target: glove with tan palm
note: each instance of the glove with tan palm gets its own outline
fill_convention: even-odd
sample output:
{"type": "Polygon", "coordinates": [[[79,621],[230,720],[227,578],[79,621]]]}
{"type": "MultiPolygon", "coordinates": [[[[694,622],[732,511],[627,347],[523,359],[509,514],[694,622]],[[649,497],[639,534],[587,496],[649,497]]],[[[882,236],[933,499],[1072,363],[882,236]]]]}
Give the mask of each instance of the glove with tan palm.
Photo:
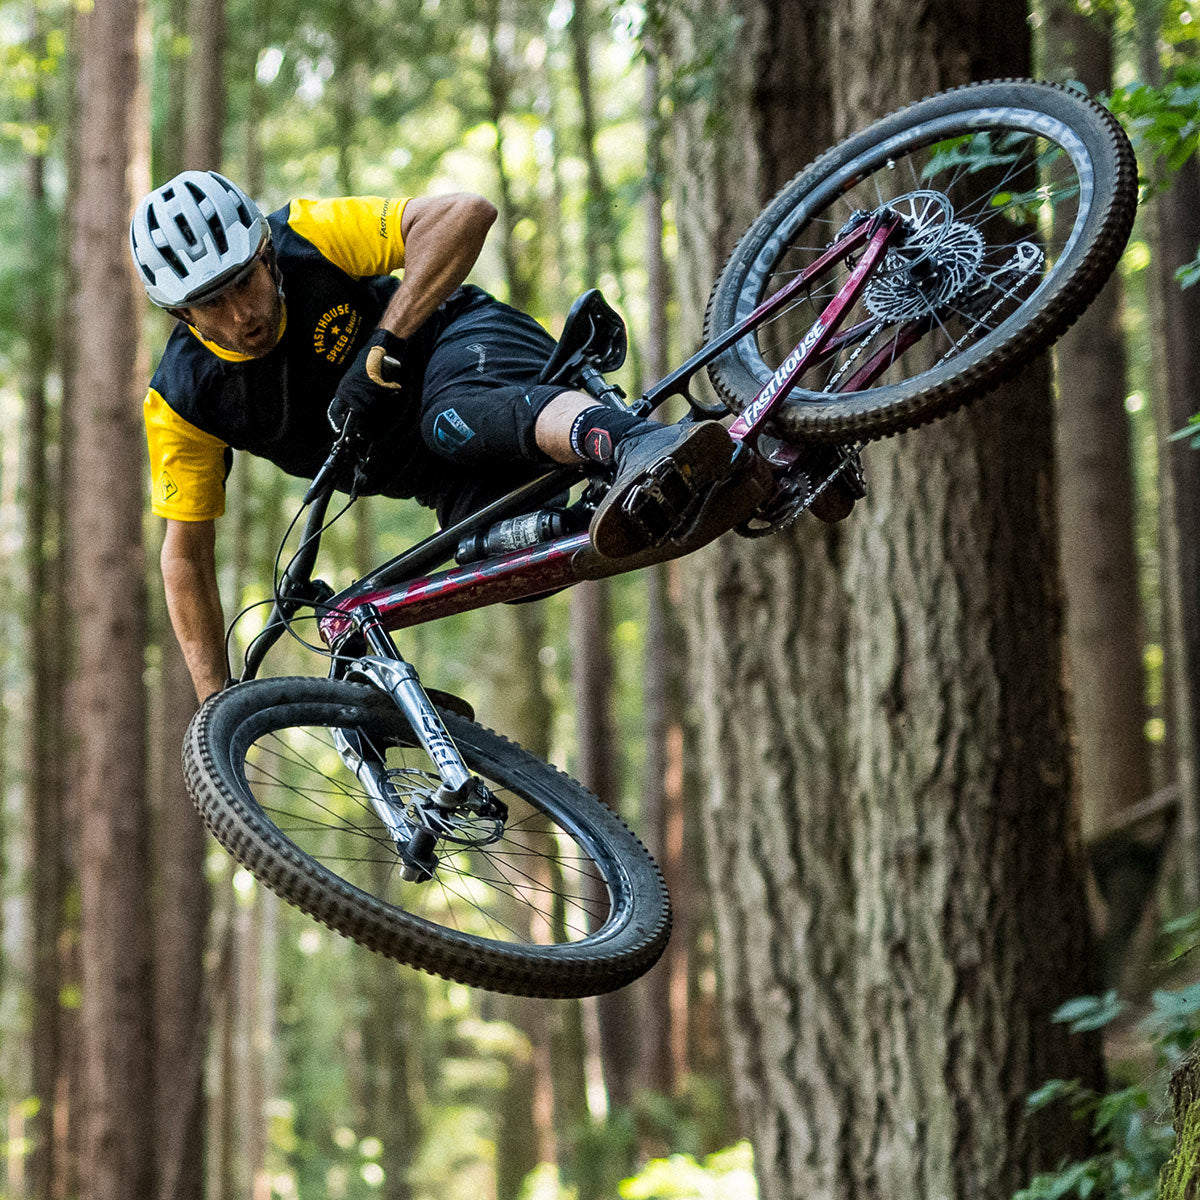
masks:
{"type": "Polygon", "coordinates": [[[398,379],[407,344],[406,340],[384,329],[377,329],[362,347],[343,377],[328,410],[329,421],[336,432],[340,432],[349,413],[355,414],[364,433],[369,437],[387,427],[398,416],[400,383],[398,379]]]}

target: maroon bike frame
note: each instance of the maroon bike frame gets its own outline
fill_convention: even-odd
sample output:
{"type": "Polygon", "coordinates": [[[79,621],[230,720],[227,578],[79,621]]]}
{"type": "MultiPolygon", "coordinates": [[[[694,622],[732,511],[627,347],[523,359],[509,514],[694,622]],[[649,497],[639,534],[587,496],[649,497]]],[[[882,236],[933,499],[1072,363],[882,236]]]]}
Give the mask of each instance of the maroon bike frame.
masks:
{"type": "MultiPolygon", "coordinates": [[[[396,630],[502,602],[534,598],[586,580],[616,575],[676,556],[669,546],[617,561],[596,554],[585,531],[512,553],[383,587],[356,584],[322,604],[319,626],[324,641],[334,649],[357,628],[356,610],[371,604],[386,630],[396,630]]],[[[885,213],[856,227],[692,362],[695,368],[731,345],[785,305],[838,262],[865,245],[861,257],[848,278],[805,335],[730,428],[731,437],[754,448],[770,418],[805,372],[853,334],[857,326],[839,340],[836,332],[863,291],[871,271],[880,262],[902,218],[896,213],[885,213]]],[[[887,368],[886,354],[881,350],[851,378],[854,389],[862,388],[887,368]]],[[[786,445],[761,452],[776,468],[792,465],[799,451],[786,445]]]]}

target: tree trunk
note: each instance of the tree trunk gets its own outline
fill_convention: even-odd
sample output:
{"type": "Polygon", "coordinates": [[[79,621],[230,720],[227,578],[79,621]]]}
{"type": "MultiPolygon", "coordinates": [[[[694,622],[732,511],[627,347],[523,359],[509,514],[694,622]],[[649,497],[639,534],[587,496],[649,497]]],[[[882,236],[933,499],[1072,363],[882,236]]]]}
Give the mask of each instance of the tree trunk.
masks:
{"type": "MultiPolygon", "coordinates": [[[[646,754],[640,819],[650,849],[662,869],[673,900],[674,928],[665,955],[639,986],[638,1009],[642,1013],[638,1051],[637,1086],[669,1095],[677,1090],[687,1072],[688,951],[694,927],[690,911],[695,900],[684,876],[682,848],[684,794],[682,785],[684,636],[672,603],[670,580],[678,568],[664,563],[646,570],[647,614],[644,695],[646,754]]],[[[670,288],[663,243],[666,170],[660,61],[663,13],[656,3],[648,8],[642,42],[646,68],[644,107],[648,185],[645,199],[648,330],[646,341],[646,387],[663,376],[668,368],[667,308],[670,288]]]]}
{"type": "Polygon", "coordinates": [[[1196,215],[1200,201],[1200,166],[1193,157],[1178,172],[1169,191],[1154,199],[1156,236],[1152,259],[1155,288],[1162,316],[1165,346],[1166,397],[1156,397],[1155,423],[1159,433],[1161,527],[1165,535],[1162,551],[1165,644],[1168,657],[1177,781],[1181,796],[1181,882],[1185,904],[1200,904],[1200,867],[1196,856],[1200,843],[1200,634],[1194,614],[1200,610],[1200,455],[1185,442],[1169,442],[1170,434],[1183,427],[1200,406],[1196,372],[1200,370],[1200,288],[1180,289],[1173,272],[1196,255],[1196,215]]]}
{"type": "Polygon", "coordinates": [[[136,0],[110,0],[81,18],[80,109],[80,174],[73,243],[76,248],[78,371],[73,405],[71,587],[78,646],[72,698],[80,748],[74,779],[82,810],[83,1036],[84,1197],[88,1200],[120,1200],[154,1193],[155,1140],[149,1114],[154,1112],[151,947],[146,858],[145,719],[142,678],[145,637],[145,611],[142,543],[142,448],[135,369],[138,311],[125,231],[132,205],[128,180],[138,64],[136,0]]]}
{"type": "MultiPolygon", "coordinates": [[[[155,785],[156,940],[156,1038],[159,1049],[159,1088],[176,1097],[175,1103],[158,1107],[159,1200],[202,1200],[206,1122],[204,1078],[208,1032],[195,998],[205,991],[204,956],[211,899],[204,869],[208,838],[187,794],[178,753],[196,706],[193,686],[181,651],[170,629],[163,604],[155,605],[161,648],[161,692],[155,741],[159,749],[155,785]]],[[[189,4],[192,47],[180,89],[188,99],[184,115],[184,168],[220,171],[224,116],[224,0],[189,4]]]]}
{"type": "MultiPolygon", "coordinates": [[[[26,249],[28,259],[25,343],[27,350],[22,391],[24,396],[21,480],[25,554],[25,587],[28,598],[27,651],[29,685],[25,724],[25,787],[27,798],[27,836],[32,888],[29,905],[32,939],[30,984],[32,1092],[40,1104],[28,1127],[33,1145],[28,1174],[29,1194],[37,1200],[50,1200],[58,1168],[53,1125],[57,1092],[64,1079],[66,1061],[61,986],[60,939],[64,926],[67,873],[61,759],[64,749],[61,720],[62,657],[58,615],[61,610],[60,563],[50,535],[58,509],[51,499],[58,493],[51,460],[58,447],[48,411],[47,383],[54,352],[50,331],[53,325],[44,261],[46,206],[44,157],[34,154],[28,159],[26,249]]],[[[45,55],[45,28],[36,5],[31,10],[31,52],[39,58],[45,55]]],[[[35,124],[46,120],[46,99],[38,78],[29,116],[35,124]]]]}
{"type": "MultiPolygon", "coordinates": [[[[1079,800],[1085,841],[1096,842],[1122,811],[1152,791],[1146,721],[1143,632],[1134,531],[1134,501],[1129,422],[1123,405],[1127,389],[1121,277],[1115,274],[1089,309],[1058,345],[1055,354],[1057,368],[1056,445],[1059,464],[1058,500],[1069,672],[1079,800]]],[[[1081,81],[1092,95],[1108,91],[1112,85],[1112,20],[1097,12],[1085,16],[1068,0],[1057,0],[1047,8],[1044,74],[1053,79],[1081,81]]],[[[1145,870],[1119,846],[1098,860],[1097,880],[1104,905],[1100,969],[1105,982],[1117,985],[1130,940],[1141,920],[1147,898],[1145,870]]]]}
{"type": "Polygon", "coordinates": [[[224,132],[226,109],[225,58],[227,37],[225,0],[189,0],[187,17],[191,51],[187,75],[184,151],[184,168],[220,170],[220,154],[224,132]]]}
{"type": "Polygon", "coordinates": [[[1173,1106],[1173,1124],[1176,1135],[1176,1146],[1171,1158],[1163,1170],[1159,1184],[1159,1200],[1190,1200],[1200,1188],[1200,1056],[1194,1050],[1173,1070],[1170,1087],[1173,1106]]]}
{"type": "MultiPolygon", "coordinates": [[[[1141,617],[1133,533],[1133,493],[1128,422],[1124,408],[1126,385],[1120,277],[1115,275],[1088,311],[1062,339],[1056,350],[1060,394],[1057,407],[1058,491],[1073,715],[1078,747],[1078,783],[1085,837],[1102,829],[1124,808],[1150,794],[1149,760],[1144,730],[1145,715],[1141,617]]],[[[1086,17],[1065,0],[1050,6],[1045,37],[1050,77],[1080,80],[1093,95],[1112,89],[1111,23],[1095,15],[1086,17]]]]}
{"type": "MultiPolygon", "coordinates": [[[[1166,394],[1153,396],[1159,447],[1160,546],[1165,662],[1176,783],[1180,788],[1179,877],[1182,904],[1193,907],[1200,903],[1200,680],[1200,629],[1194,615],[1200,608],[1200,456],[1185,442],[1168,442],[1171,433],[1183,427],[1200,406],[1200,345],[1200,288],[1181,289],[1173,272],[1196,255],[1196,214],[1200,201],[1200,164],[1193,155],[1174,175],[1169,189],[1157,195],[1145,211],[1149,221],[1152,252],[1149,297],[1155,332],[1153,358],[1162,363],[1166,394]]],[[[1149,1],[1136,7],[1142,77],[1152,84],[1159,81],[1158,45],[1163,19],[1163,4],[1149,1]]]]}
{"type": "MultiPolygon", "coordinates": [[[[700,598],[693,645],[711,782],[704,819],[730,1044],[741,1111],[753,1138],[763,1200],[791,1197],[1003,1197],[1069,1149],[1075,1130],[1031,1127],[1022,1099],[1049,1074],[1097,1076],[1099,1048],[1048,1023],[1055,1005],[1084,989],[1085,916],[1059,671],[1061,652],[1055,537],[1046,508],[1053,486],[1050,408],[1044,364],[1004,394],[905,440],[873,446],[866,457],[872,496],[843,527],[796,531],[763,546],[727,541],[696,559],[689,592],[700,598]]],[[[697,136],[698,111],[685,126],[683,233],[697,311],[720,258],[760,204],[831,135],[840,136],[916,96],[975,77],[1027,73],[1025,9],[1017,4],[926,7],[918,24],[909,6],[879,1],[823,10],[690,3],[686,53],[741,18],[738,47],[721,66],[715,94],[721,137],[697,136]],[[761,69],[763,63],[831,62],[831,87],[819,90],[820,73],[802,73],[805,92],[761,69]]]]}

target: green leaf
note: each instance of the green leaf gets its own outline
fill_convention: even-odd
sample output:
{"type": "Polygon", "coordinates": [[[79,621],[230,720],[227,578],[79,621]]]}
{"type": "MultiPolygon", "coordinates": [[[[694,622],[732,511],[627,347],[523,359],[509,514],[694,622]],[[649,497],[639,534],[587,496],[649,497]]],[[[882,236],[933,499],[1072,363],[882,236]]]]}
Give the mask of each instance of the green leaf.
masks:
{"type": "Polygon", "coordinates": [[[1059,1079],[1052,1079],[1027,1096],[1026,1107],[1029,1111],[1038,1111],[1059,1099],[1076,1097],[1081,1092],[1081,1086],[1077,1080],[1068,1081],[1059,1079]]]}
{"type": "Polygon", "coordinates": [[[1091,996],[1078,997],[1063,1004],[1052,1014],[1051,1020],[1056,1023],[1069,1023],[1070,1032],[1083,1032],[1098,1029],[1109,1023],[1122,1013],[1126,1006],[1118,997],[1115,990],[1110,990],[1101,997],[1091,996]]]}

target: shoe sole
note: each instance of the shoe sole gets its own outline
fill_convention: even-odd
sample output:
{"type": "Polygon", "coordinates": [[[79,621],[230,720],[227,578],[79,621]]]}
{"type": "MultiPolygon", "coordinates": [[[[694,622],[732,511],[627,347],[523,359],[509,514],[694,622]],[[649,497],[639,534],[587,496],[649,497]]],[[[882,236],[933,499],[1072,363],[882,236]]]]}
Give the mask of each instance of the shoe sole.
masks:
{"type": "Polygon", "coordinates": [[[679,524],[695,501],[714,484],[728,477],[732,473],[734,444],[723,426],[711,421],[697,424],[693,432],[668,455],[652,463],[618,489],[612,488],[598,507],[589,529],[593,546],[599,554],[609,558],[629,557],[665,541],[679,524]]]}

